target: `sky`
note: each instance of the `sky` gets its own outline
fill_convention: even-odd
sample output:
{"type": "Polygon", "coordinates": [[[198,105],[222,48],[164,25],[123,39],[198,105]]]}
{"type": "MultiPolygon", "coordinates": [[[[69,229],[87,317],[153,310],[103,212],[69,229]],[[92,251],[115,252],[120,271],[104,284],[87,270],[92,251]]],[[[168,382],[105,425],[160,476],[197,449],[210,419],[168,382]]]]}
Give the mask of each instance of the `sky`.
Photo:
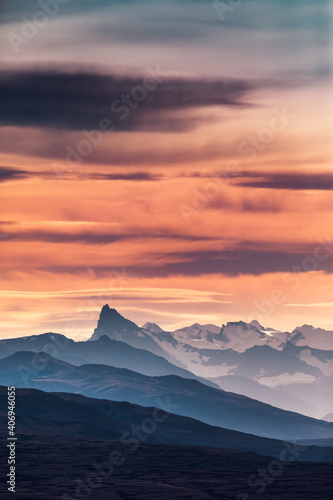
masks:
{"type": "Polygon", "coordinates": [[[196,323],[221,325],[229,321],[256,319],[265,326],[289,331],[305,323],[333,330],[332,141],[332,2],[324,0],[165,1],[55,0],[0,2],[0,81],[3,105],[0,115],[1,158],[0,169],[1,339],[54,331],[79,340],[91,337],[101,308],[106,303],[137,324],[153,321],[168,330],[196,323]]]}

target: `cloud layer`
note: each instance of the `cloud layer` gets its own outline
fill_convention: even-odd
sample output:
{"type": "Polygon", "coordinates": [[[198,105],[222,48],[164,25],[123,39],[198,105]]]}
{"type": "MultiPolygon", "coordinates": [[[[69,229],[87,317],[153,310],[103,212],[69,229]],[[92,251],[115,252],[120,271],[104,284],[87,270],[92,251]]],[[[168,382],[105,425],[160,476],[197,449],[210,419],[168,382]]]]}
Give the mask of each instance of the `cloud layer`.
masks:
{"type": "Polygon", "coordinates": [[[192,79],[176,79],[165,76],[158,70],[150,68],[142,78],[79,72],[75,73],[56,71],[4,71],[0,73],[0,89],[3,99],[3,104],[0,122],[4,125],[46,127],[78,130],[87,129],[100,129],[100,124],[103,119],[111,120],[105,130],[122,131],[179,131],[193,127],[199,118],[191,119],[185,111],[212,106],[246,106],[245,97],[257,86],[249,81],[228,79],[220,80],[192,79]]]}

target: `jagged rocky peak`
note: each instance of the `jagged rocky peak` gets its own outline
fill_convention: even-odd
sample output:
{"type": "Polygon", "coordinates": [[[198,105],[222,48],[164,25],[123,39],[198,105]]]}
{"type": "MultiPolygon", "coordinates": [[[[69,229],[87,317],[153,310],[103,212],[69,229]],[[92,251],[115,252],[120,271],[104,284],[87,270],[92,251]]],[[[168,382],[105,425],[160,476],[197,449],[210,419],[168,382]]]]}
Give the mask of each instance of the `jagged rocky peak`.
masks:
{"type": "Polygon", "coordinates": [[[95,329],[90,341],[94,341],[103,336],[107,336],[111,339],[126,343],[133,347],[148,350],[155,354],[160,355],[164,353],[161,347],[155,342],[153,333],[141,328],[135,323],[122,316],[116,309],[110,308],[108,304],[107,304],[102,307],[96,330],[95,329]]]}
{"type": "Polygon", "coordinates": [[[107,304],[105,304],[102,308],[101,310],[100,317],[104,316],[111,317],[122,317],[118,312],[116,309],[112,308],[107,304]]]}
{"type": "Polygon", "coordinates": [[[125,319],[115,308],[110,308],[108,304],[107,304],[102,307],[97,326],[95,330],[93,335],[90,340],[95,340],[103,335],[106,335],[117,340],[121,340],[118,334],[125,332],[131,332],[138,329],[137,325],[129,320],[125,319]],[[114,336],[117,332],[118,336],[114,336]]]}
{"type": "Polygon", "coordinates": [[[232,327],[240,327],[247,330],[248,329],[249,329],[252,327],[257,328],[256,325],[252,325],[251,323],[247,323],[241,320],[240,321],[228,322],[227,325],[224,325],[223,323],[221,330],[232,327]]]}
{"type": "Polygon", "coordinates": [[[99,323],[102,322],[106,322],[114,324],[117,323],[123,323],[125,322],[132,323],[121,315],[116,309],[112,308],[110,308],[108,304],[107,304],[102,307],[99,319],[99,323]]]}

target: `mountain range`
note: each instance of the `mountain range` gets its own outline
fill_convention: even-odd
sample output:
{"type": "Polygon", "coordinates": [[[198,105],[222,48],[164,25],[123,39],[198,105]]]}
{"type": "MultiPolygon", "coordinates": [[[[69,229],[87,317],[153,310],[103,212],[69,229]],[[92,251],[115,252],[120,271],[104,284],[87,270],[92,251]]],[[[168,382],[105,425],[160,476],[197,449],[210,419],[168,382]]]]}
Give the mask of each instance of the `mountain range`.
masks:
{"type": "Polygon", "coordinates": [[[19,351],[45,352],[61,360],[77,366],[88,363],[109,365],[117,368],[127,368],[142,374],[151,376],[176,375],[185,378],[197,379],[204,383],[213,387],[219,387],[207,379],[197,376],[185,369],[179,367],[171,363],[162,357],[143,349],[137,349],[126,343],[111,339],[105,335],[101,336],[93,342],[76,342],[63,335],[49,332],[44,334],[14,339],[0,340],[0,359],[6,357],[19,351]]]}
{"type": "Polygon", "coordinates": [[[194,418],[208,424],[264,437],[286,440],[295,439],[333,439],[333,424],[328,422],[311,418],[300,414],[279,409],[244,396],[213,388],[192,379],[185,379],[175,375],[151,377],[132,371],[99,364],[75,366],[54,358],[46,353],[34,353],[25,351],[16,353],[1,360],[0,371],[0,385],[13,385],[20,388],[28,387],[50,392],[66,392],[75,393],[95,398],[108,399],[114,401],[124,401],[143,406],[156,406],[178,415],[194,418]]]}
{"type": "Polygon", "coordinates": [[[333,366],[333,332],[306,325],[298,327],[290,332],[284,332],[261,326],[256,320],[249,323],[241,321],[228,323],[219,327],[213,324],[203,325],[195,324],[171,332],[165,331],[154,323],[145,323],[141,328],[124,318],[115,310],[106,305],[102,308],[97,327],[90,340],[96,340],[102,336],[106,336],[142,349],[151,347],[153,341],[153,352],[157,352],[173,364],[186,369],[195,375],[212,381],[221,387],[244,394],[286,410],[297,411],[316,418],[321,418],[328,413],[333,412],[332,384],[333,366]]]}
{"type": "MultiPolygon", "coordinates": [[[[178,445],[206,446],[217,448],[250,451],[263,455],[279,458],[281,453],[286,449],[286,443],[282,441],[260,437],[218,427],[211,426],[194,419],[164,412],[153,407],[144,407],[126,402],[119,402],[102,399],[95,399],[72,393],[49,393],[32,389],[17,389],[16,425],[21,435],[32,436],[58,435],[101,440],[121,440],[127,442],[136,437],[147,443],[160,443],[178,445]],[[144,433],[145,425],[145,421],[148,430],[144,433]],[[153,419],[156,414],[155,425],[153,419]]],[[[328,462],[333,462],[333,447],[317,446],[303,446],[295,444],[292,448],[297,461],[328,462]]],[[[0,386],[0,429],[6,430],[7,422],[6,404],[7,388],[0,386]]]]}
{"type": "Polygon", "coordinates": [[[119,368],[125,368],[144,375],[152,376],[175,375],[185,378],[198,380],[205,384],[243,395],[285,410],[296,412],[319,419],[333,412],[332,384],[333,368],[333,332],[305,325],[290,332],[281,332],[270,327],[266,329],[256,321],[249,323],[241,321],[228,323],[219,327],[213,324],[201,325],[197,323],[171,332],[165,331],[154,323],[149,322],[140,327],[106,304],[101,311],[97,326],[90,340],[78,343],[60,334],[50,333],[0,341],[0,359],[19,351],[46,352],[56,358],[77,366],[84,364],[103,364],[119,368]]]}
{"type": "MultiPolygon", "coordinates": [[[[211,426],[192,419],[162,412],[151,407],[144,407],[124,402],[114,402],[102,399],[93,399],[70,393],[51,394],[32,389],[17,389],[17,421],[19,452],[16,471],[19,482],[15,497],[21,500],[55,500],[61,498],[68,500],[92,493],[94,500],[103,500],[110,498],[117,500],[170,500],[213,500],[217,499],[234,500],[255,499],[278,500],[330,500],[332,491],[332,461],[333,447],[313,446],[312,442],[300,445],[269,439],[211,426]],[[156,427],[150,427],[155,417],[156,427]]],[[[7,387],[0,387],[0,432],[7,432],[7,387]]],[[[7,449],[0,446],[0,474],[5,477],[7,470],[7,449]]],[[[2,482],[0,486],[1,499],[11,498],[2,482]]]]}
{"type": "Polygon", "coordinates": [[[246,500],[252,498],[304,500],[309,491],[314,491],[313,500],[329,500],[331,493],[331,465],[333,461],[333,411],[332,392],[333,358],[332,332],[305,325],[290,332],[283,332],[262,326],[257,322],[230,322],[223,326],[194,324],[174,331],[165,331],[159,325],[149,322],[140,327],[105,304],[101,311],[96,329],[89,340],[77,342],[59,333],[48,333],[0,341],[0,432],[7,432],[7,386],[16,386],[16,427],[20,445],[20,459],[17,468],[21,483],[16,498],[49,500],[61,497],[64,491],[73,491],[73,477],[79,477],[95,463],[99,472],[111,450],[126,457],[126,467],[114,468],[112,480],[103,482],[103,488],[94,490],[94,498],[138,499],[138,487],[143,500],[176,498],[246,500]],[[267,471],[273,463],[283,468],[283,475],[266,480],[264,497],[257,494],[261,471],[267,471]],[[38,460],[38,487],[31,488],[38,460]]]}

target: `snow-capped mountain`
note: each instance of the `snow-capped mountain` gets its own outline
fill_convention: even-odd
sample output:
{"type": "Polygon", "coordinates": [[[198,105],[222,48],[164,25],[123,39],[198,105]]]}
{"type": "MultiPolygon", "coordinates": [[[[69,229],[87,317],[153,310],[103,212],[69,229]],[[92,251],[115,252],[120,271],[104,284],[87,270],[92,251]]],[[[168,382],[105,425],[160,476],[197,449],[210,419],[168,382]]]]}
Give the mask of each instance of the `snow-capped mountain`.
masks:
{"type": "Polygon", "coordinates": [[[139,373],[155,376],[174,373],[184,378],[206,379],[205,383],[247,396],[283,409],[295,411],[317,418],[333,412],[333,332],[305,325],[290,332],[282,332],[270,327],[265,327],[256,322],[229,322],[221,327],[213,324],[201,325],[197,323],[172,331],[164,331],[159,325],[149,322],[140,327],[106,304],[101,311],[96,329],[89,342],[75,342],[59,334],[52,333],[17,339],[1,340],[0,345],[0,359],[17,351],[45,351],[55,355],[59,359],[77,365],[88,363],[97,363],[122,368],[133,369],[139,373]]]}
{"type": "MultiPolygon", "coordinates": [[[[171,334],[172,338],[179,342],[196,348],[205,349],[215,349],[219,350],[232,349],[238,352],[243,352],[252,347],[259,345],[269,345],[277,349],[282,350],[286,342],[292,337],[292,333],[278,331],[271,328],[265,328],[255,321],[248,323],[241,321],[236,322],[229,322],[221,327],[211,324],[201,325],[197,323],[171,332],[165,332],[156,324],[152,327],[146,327],[151,323],[146,323],[142,328],[147,329],[158,343],[165,342],[165,338],[160,335],[162,332],[171,334]]],[[[168,350],[167,346],[163,345],[164,350],[168,350]]]]}
{"type": "Polygon", "coordinates": [[[142,327],[143,329],[148,331],[152,333],[161,333],[163,332],[162,328],[160,328],[157,324],[149,322],[146,322],[142,327]]]}
{"type": "Polygon", "coordinates": [[[91,340],[95,340],[106,334],[111,339],[119,340],[137,348],[148,350],[165,358],[180,368],[184,368],[199,377],[209,379],[223,388],[229,387],[238,388],[238,392],[246,395],[250,389],[251,396],[268,403],[286,409],[296,410],[317,418],[333,411],[333,401],[331,397],[333,386],[333,332],[305,325],[290,332],[285,332],[260,325],[256,320],[249,323],[241,321],[229,322],[221,327],[213,324],[201,325],[197,323],[172,331],[165,331],[157,324],[148,322],[141,327],[123,317],[115,310],[106,305],[102,310],[97,326],[91,340]]]}
{"type": "Polygon", "coordinates": [[[315,349],[326,350],[333,350],[333,331],[328,331],[321,328],[316,328],[310,325],[304,325],[294,329],[291,335],[290,342],[298,346],[307,346],[311,347],[315,349]]]}
{"type": "Polygon", "coordinates": [[[180,343],[185,342],[190,345],[194,347],[203,348],[212,348],[212,343],[216,348],[220,348],[220,345],[215,341],[215,337],[218,333],[220,329],[218,326],[212,324],[202,325],[195,323],[193,325],[179,329],[171,333],[173,338],[180,342],[180,343]]]}

